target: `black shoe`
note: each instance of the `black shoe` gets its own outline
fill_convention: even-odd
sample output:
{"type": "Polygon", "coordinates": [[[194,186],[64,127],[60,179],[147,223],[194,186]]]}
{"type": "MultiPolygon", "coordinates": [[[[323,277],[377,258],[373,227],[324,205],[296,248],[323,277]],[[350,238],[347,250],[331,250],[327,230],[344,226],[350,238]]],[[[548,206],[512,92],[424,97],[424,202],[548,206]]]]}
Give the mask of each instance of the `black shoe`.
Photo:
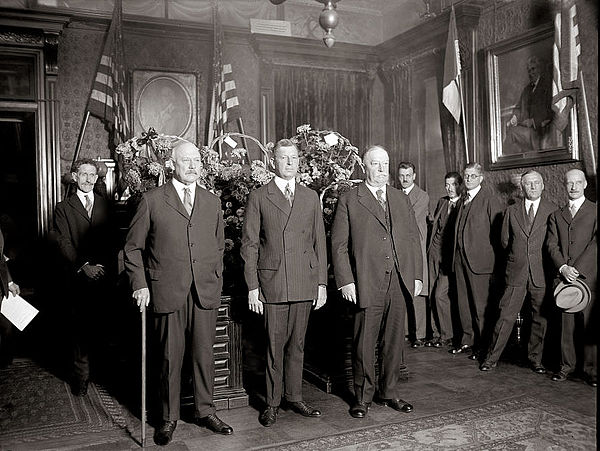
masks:
{"type": "Polygon", "coordinates": [[[313,408],[303,401],[294,402],[286,401],[283,407],[287,410],[291,410],[303,416],[308,417],[317,417],[321,416],[321,412],[317,409],[313,408]]]}
{"type": "Polygon", "coordinates": [[[196,422],[199,426],[204,427],[216,433],[224,435],[230,435],[234,432],[232,428],[217,417],[215,413],[204,417],[198,418],[196,422]]]}
{"type": "Polygon", "coordinates": [[[465,344],[461,345],[461,346],[453,348],[449,350],[449,353],[454,354],[466,353],[472,349],[471,346],[465,344]]]}
{"type": "Polygon", "coordinates": [[[551,379],[554,381],[561,382],[567,380],[567,374],[561,371],[558,372],[554,374],[553,375],[551,379]]]}
{"type": "Polygon", "coordinates": [[[472,354],[470,354],[467,358],[471,360],[478,360],[479,356],[477,352],[473,351],[472,354]]]}
{"type": "Polygon", "coordinates": [[[543,365],[539,364],[532,364],[531,367],[532,371],[538,374],[546,374],[547,371],[543,365]]]}
{"type": "Polygon", "coordinates": [[[493,363],[483,362],[485,363],[481,364],[480,368],[479,368],[480,370],[485,372],[490,371],[497,366],[497,363],[493,363]]]}
{"type": "Polygon", "coordinates": [[[356,402],[351,408],[350,411],[350,415],[355,418],[362,418],[366,417],[367,414],[370,407],[371,403],[360,402],[356,402]]]}
{"type": "Polygon", "coordinates": [[[443,347],[444,345],[441,339],[437,339],[429,342],[430,343],[432,347],[439,348],[443,347]]]}
{"type": "Polygon", "coordinates": [[[383,405],[385,405],[394,409],[400,412],[404,412],[407,413],[412,411],[413,410],[413,406],[405,401],[404,401],[400,399],[383,399],[385,400],[381,400],[383,405]]]}
{"type": "Polygon", "coordinates": [[[424,342],[418,338],[411,343],[411,347],[414,348],[419,348],[424,346],[424,342]]]}
{"type": "Polygon", "coordinates": [[[279,407],[268,406],[261,414],[259,417],[259,423],[265,427],[269,427],[276,423],[277,415],[278,415],[279,407]]]}
{"type": "Polygon", "coordinates": [[[176,428],[177,424],[176,420],[172,421],[168,420],[162,423],[159,428],[155,430],[154,440],[156,444],[160,446],[164,446],[171,442],[173,433],[176,428]]]}
{"type": "Polygon", "coordinates": [[[585,377],[585,382],[592,387],[597,387],[597,377],[595,376],[591,376],[586,374],[585,377]]]}
{"type": "Polygon", "coordinates": [[[89,384],[89,380],[80,379],[76,379],[71,382],[70,386],[72,394],[75,396],[81,397],[86,395],[87,393],[88,388],[89,384]]]}

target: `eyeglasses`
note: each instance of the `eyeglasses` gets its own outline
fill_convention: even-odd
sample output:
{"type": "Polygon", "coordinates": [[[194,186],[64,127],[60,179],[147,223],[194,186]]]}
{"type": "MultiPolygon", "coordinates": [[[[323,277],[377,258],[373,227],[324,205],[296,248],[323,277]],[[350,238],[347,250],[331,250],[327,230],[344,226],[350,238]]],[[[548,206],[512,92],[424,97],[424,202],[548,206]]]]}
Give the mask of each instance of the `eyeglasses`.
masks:
{"type": "Polygon", "coordinates": [[[478,174],[465,174],[463,178],[467,180],[477,179],[478,178],[482,176],[478,174]]]}

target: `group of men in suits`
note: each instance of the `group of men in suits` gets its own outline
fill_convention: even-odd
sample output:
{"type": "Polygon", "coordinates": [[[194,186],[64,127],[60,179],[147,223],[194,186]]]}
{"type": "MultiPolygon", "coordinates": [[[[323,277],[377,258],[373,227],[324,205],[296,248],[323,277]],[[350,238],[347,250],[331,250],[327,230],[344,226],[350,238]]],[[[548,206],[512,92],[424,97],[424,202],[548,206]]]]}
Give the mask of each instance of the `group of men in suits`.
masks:
{"type": "MultiPolygon", "coordinates": [[[[452,171],[445,176],[446,195],[436,206],[428,242],[417,211],[428,195],[414,184],[416,168],[408,163],[400,167],[402,191],[389,185],[389,156],[383,147],[373,146],[364,153],[366,180],[340,196],[331,234],[333,272],[341,297],[355,305],[353,349],[354,400],[349,411],[354,418],[365,418],[373,400],[401,412],[411,412],[414,406],[401,398],[407,309],[427,311],[424,299],[419,299],[426,289],[432,294],[431,310],[436,312],[436,348],[456,342],[452,354],[471,352],[484,371],[495,367],[526,295],[531,299],[533,322],[529,353],[534,370],[541,372],[542,343],[547,323],[540,312],[547,281],[554,274],[568,282],[584,277],[594,294],[589,308],[582,313],[586,328],[592,323],[591,309],[595,298],[596,224],[594,204],[582,197],[586,184],[582,171],[570,170],[565,177],[570,206],[557,210],[541,197],[543,182],[540,174],[531,170],[521,177],[525,199],[508,208],[503,217],[496,197],[481,187],[483,173],[477,162],[467,165],[462,175],[452,171]],[[500,254],[499,245],[507,249],[506,289],[500,303],[500,317],[488,342],[485,338],[493,280],[500,254]],[[381,338],[379,381],[375,374],[375,348],[381,338]],[[453,306],[458,309],[461,327],[453,332],[451,313],[453,306]],[[556,269],[541,270],[547,262],[556,269]]],[[[159,392],[162,416],[155,433],[155,443],[166,446],[172,439],[180,413],[180,383],[187,336],[191,347],[196,422],[214,432],[227,435],[234,430],[216,416],[213,400],[215,328],[222,285],[224,230],[220,199],[197,184],[202,164],[198,147],[182,139],[172,151],[173,180],[142,195],[129,227],[124,249],[124,264],[139,311],[149,308],[160,357],[159,392]]],[[[266,405],[258,420],[266,428],[276,423],[280,405],[305,417],[321,417],[321,412],[302,400],[302,377],[305,336],[311,310],[321,308],[327,300],[327,248],[320,202],[317,193],[296,183],[299,162],[298,147],[290,140],[280,140],[274,147],[272,162],[275,176],[268,184],[250,193],[246,208],[241,247],[250,311],[263,316],[268,339],[266,354],[266,405]]],[[[73,394],[85,395],[90,377],[89,353],[93,332],[94,307],[103,301],[99,283],[111,275],[109,240],[114,239],[106,200],[92,192],[99,170],[93,160],[78,160],[71,170],[78,191],[56,206],[53,233],[64,261],[70,290],[74,325],[73,394]]],[[[574,370],[576,317],[563,314],[561,370],[553,380],[564,380],[574,370]]],[[[0,260],[0,294],[18,293],[18,286],[11,281],[4,260],[0,260]]],[[[585,369],[595,382],[595,338],[587,339],[585,369]]],[[[425,337],[421,316],[409,326],[414,342],[425,337]]]]}

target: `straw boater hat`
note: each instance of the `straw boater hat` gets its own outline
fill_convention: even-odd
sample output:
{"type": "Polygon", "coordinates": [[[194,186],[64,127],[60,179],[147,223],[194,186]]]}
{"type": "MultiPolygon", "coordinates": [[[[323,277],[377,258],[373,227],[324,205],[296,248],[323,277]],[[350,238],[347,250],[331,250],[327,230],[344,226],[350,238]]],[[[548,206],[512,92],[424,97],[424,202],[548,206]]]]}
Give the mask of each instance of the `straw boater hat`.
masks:
{"type": "Polygon", "coordinates": [[[575,313],[584,310],[590,302],[591,293],[587,284],[580,279],[576,279],[573,283],[560,282],[556,287],[554,291],[554,296],[556,305],[567,313],[575,313]]]}

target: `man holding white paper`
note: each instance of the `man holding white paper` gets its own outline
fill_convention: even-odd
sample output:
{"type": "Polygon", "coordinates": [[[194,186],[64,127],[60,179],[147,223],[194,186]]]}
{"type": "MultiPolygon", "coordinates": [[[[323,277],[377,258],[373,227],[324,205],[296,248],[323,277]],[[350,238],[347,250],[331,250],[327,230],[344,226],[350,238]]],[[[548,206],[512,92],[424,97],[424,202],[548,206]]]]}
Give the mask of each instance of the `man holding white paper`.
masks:
{"type": "MultiPolygon", "coordinates": [[[[2,300],[10,295],[15,296],[19,295],[20,289],[18,285],[12,280],[7,264],[7,260],[4,254],[4,238],[0,229],[0,307],[1,309],[2,300]]],[[[0,368],[7,366],[12,362],[12,353],[10,348],[10,344],[14,331],[13,325],[5,316],[0,314],[0,368]]]]}

